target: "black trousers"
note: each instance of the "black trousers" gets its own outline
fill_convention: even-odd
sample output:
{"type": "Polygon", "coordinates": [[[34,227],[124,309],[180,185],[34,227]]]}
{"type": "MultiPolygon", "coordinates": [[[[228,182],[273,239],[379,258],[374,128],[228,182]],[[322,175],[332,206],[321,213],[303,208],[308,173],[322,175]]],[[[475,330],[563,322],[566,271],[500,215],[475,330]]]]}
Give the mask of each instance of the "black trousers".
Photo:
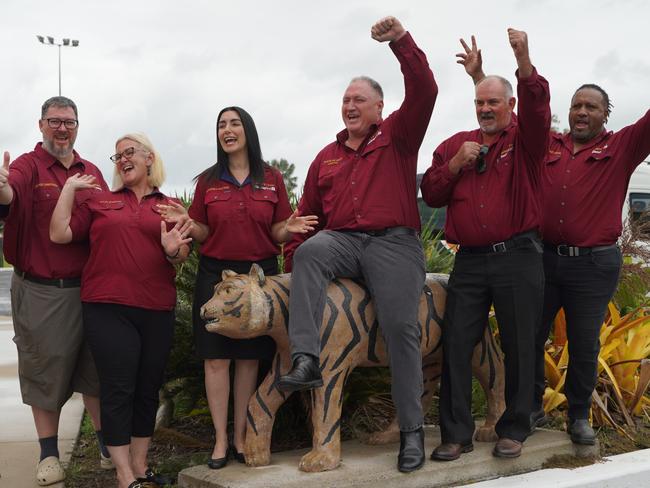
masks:
{"type": "Polygon", "coordinates": [[[474,348],[481,338],[487,325],[490,307],[493,302],[499,327],[501,346],[505,355],[505,393],[506,409],[496,425],[498,437],[524,441],[529,433],[529,419],[533,398],[534,366],[534,338],[541,317],[544,283],[541,244],[537,238],[532,237],[517,248],[501,253],[477,254],[457,254],[449,282],[448,294],[442,330],[443,350],[443,364],[440,395],[440,421],[442,442],[467,444],[472,441],[475,425],[471,412],[472,380],[471,360],[474,348]]]}
{"type": "Polygon", "coordinates": [[[597,360],[600,348],[599,335],[608,304],[616,289],[622,263],[621,252],[617,247],[583,256],[560,256],[551,250],[545,249],[543,259],[546,278],[543,317],[536,339],[535,392],[534,409],[539,410],[542,406],[542,400],[545,387],[544,362],[544,346],[549,334],[551,326],[559,309],[564,308],[567,326],[567,337],[569,349],[569,360],[566,380],[564,388],[569,406],[569,418],[574,419],[587,419],[591,403],[591,396],[596,384],[597,370],[597,360]]]}
{"type": "Polygon", "coordinates": [[[141,308],[115,304],[83,302],[82,306],[85,333],[97,367],[100,385],[100,403],[102,430],[106,444],[110,446],[130,445],[131,437],[152,437],[155,425],[155,418],[159,400],[158,393],[163,381],[164,370],[172,344],[174,328],[174,312],[149,310],[141,308]]]}

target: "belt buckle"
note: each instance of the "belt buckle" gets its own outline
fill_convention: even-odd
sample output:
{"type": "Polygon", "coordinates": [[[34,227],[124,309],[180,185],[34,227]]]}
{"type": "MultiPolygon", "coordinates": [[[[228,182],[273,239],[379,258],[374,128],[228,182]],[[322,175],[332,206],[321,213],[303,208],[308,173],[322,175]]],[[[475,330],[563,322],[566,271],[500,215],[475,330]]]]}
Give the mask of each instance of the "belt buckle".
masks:
{"type": "Polygon", "coordinates": [[[579,248],[577,247],[571,246],[564,244],[562,244],[557,246],[557,253],[559,256],[570,257],[574,257],[579,256],[579,248]]]}
{"type": "Polygon", "coordinates": [[[507,248],[505,242],[499,242],[491,245],[493,252],[497,253],[500,252],[506,252],[507,250],[507,248]]]}

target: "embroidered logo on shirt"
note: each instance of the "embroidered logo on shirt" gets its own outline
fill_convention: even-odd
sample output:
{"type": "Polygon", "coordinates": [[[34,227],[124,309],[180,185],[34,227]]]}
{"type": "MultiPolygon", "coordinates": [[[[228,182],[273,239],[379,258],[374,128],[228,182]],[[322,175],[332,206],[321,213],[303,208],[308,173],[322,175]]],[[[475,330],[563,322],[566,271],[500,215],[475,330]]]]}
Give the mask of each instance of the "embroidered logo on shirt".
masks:
{"type": "Polygon", "coordinates": [[[328,166],[336,165],[340,163],[341,162],[343,158],[336,158],[338,159],[334,159],[324,160],[322,164],[328,166]]]}
{"type": "Polygon", "coordinates": [[[549,150],[549,154],[552,155],[560,155],[562,154],[561,151],[557,151],[549,150]]]}
{"type": "Polygon", "coordinates": [[[263,190],[276,191],[276,187],[273,185],[265,184],[261,184],[259,185],[255,185],[255,188],[261,190],[263,190]]]}
{"type": "Polygon", "coordinates": [[[600,154],[609,147],[608,146],[607,144],[602,147],[596,147],[592,150],[592,154],[600,154]]]}
{"type": "Polygon", "coordinates": [[[206,193],[210,192],[211,191],[229,191],[230,189],[230,187],[226,185],[222,185],[222,186],[208,188],[206,191],[206,193]]]}
{"type": "Polygon", "coordinates": [[[500,154],[499,158],[503,158],[510,153],[513,149],[513,145],[511,144],[509,144],[500,154]]]}
{"type": "Polygon", "coordinates": [[[41,188],[50,187],[59,188],[59,185],[55,183],[39,183],[34,186],[35,190],[37,188],[41,188]]]}

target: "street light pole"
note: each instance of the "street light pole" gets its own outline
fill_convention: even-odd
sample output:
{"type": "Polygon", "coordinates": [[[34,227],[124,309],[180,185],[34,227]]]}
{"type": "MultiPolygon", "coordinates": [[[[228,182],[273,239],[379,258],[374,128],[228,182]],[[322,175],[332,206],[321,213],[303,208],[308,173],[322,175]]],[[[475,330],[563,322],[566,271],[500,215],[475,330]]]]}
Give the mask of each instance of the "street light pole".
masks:
{"type": "Polygon", "coordinates": [[[61,47],[78,47],[80,41],[67,38],[62,39],[61,42],[57,42],[53,37],[49,36],[45,36],[37,35],[36,37],[41,44],[54,46],[58,46],[58,71],[59,93],[59,97],[61,94],[61,47]]]}

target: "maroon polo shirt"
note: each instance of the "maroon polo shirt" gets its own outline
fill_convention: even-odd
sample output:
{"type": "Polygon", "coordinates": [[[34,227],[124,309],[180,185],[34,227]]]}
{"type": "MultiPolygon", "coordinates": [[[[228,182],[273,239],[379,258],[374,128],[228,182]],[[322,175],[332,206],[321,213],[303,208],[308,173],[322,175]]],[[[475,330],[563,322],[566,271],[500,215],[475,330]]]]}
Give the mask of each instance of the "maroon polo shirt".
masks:
{"type": "Polygon", "coordinates": [[[203,178],[199,179],[189,211],[191,218],[209,227],[209,234],[200,249],[201,254],[221,260],[256,261],[269,258],[280,253],[279,245],[272,239],[271,228],[273,224],[286,220],[292,213],[282,175],[278,170],[269,167],[265,169],[263,183],[254,187],[248,178],[241,186],[226,170],[219,179],[208,182],[203,178]]]}
{"type": "MultiPolygon", "coordinates": [[[[367,137],[356,151],[344,145],[349,136],[347,130],[341,131],[333,142],[320,151],[310,166],[299,206],[301,215],[316,214],[319,218],[319,229],[346,230],[374,230],[398,226],[404,226],[420,230],[420,221],[416,198],[417,194],[416,179],[418,151],[424,137],[437,96],[437,86],[424,54],[408,33],[399,40],[389,44],[400,64],[405,84],[405,97],[401,107],[382,122],[372,127],[367,137]]],[[[309,236],[301,235],[293,238],[301,242],[309,236]]]]}
{"type": "Polygon", "coordinates": [[[565,244],[582,247],[609,245],[616,242],[622,231],[621,211],[626,196],[630,178],[635,169],[650,154],[650,110],[634,124],[626,127],[617,132],[604,131],[574,154],[571,135],[553,134],[544,164],[542,181],[543,209],[543,219],[542,232],[544,240],[552,244],[565,244]]]}
{"type": "MultiPolygon", "coordinates": [[[[154,310],[173,310],[176,301],[175,274],[174,266],[167,260],[161,243],[160,216],[156,206],[178,200],[168,198],[156,189],[139,202],[131,190],[124,188],[117,191],[96,192],[74,210],[70,224],[74,241],[89,239],[90,255],[82,274],[81,291],[81,301],[86,302],[112,303],[154,310]]],[[[173,226],[168,223],[168,230],[173,226]]]]}
{"type": "Polygon", "coordinates": [[[481,129],[458,133],[443,142],[434,152],[432,166],[426,171],[421,184],[422,196],[426,203],[433,207],[447,206],[445,233],[448,241],[467,246],[482,246],[506,240],[518,233],[539,228],[541,219],[539,206],[540,176],[543,159],[547,149],[551,118],[548,82],[534,70],[530,77],[518,79],[517,94],[519,99],[518,116],[513,115],[511,123],[490,147],[486,156],[487,170],[481,174],[477,173],[473,164],[462,168],[458,175],[453,175],[449,170],[448,163],[457,153],[464,142],[471,141],[483,144],[481,129]]]}
{"type": "MultiPolygon", "coordinates": [[[[2,209],[7,212],[4,230],[4,254],[7,260],[20,270],[37,277],[61,279],[80,277],[89,253],[87,240],[63,245],[50,242],[49,233],[50,219],[62,188],[68,178],[75,174],[89,174],[95,176],[102,187],[108,189],[100,171],[95,165],[83,159],[74,151],[74,162],[68,169],[42,147],[42,143],[38,143],[32,152],[21,155],[9,167],[9,180],[15,197],[11,204],[2,209]]],[[[75,206],[86,199],[94,192],[89,189],[75,193],[75,206]]]]}

